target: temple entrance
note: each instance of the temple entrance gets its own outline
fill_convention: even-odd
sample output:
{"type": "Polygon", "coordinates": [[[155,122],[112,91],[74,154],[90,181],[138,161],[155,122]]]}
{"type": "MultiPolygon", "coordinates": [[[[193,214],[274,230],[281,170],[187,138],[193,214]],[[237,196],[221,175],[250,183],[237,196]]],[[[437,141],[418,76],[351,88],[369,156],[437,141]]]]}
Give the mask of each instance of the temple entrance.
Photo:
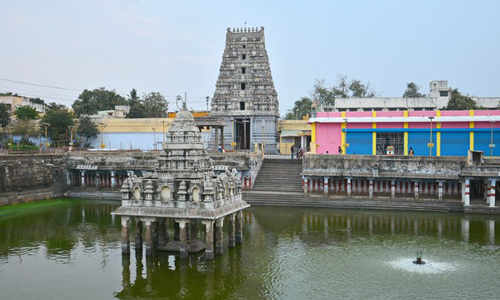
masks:
{"type": "Polygon", "coordinates": [[[388,149],[392,147],[394,151],[393,155],[404,155],[404,135],[402,132],[394,133],[389,133],[379,132],[376,136],[376,149],[377,155],[387,155],[388,149]]]}
{"type": "Polygon", "coordinates": [[[251,146],[250,143],[250,136],[251,138],[250,129],[250,119],[246,118],[242,119],[236,119],[234,120],[235,128],[235,141],[237,144],[237,149],[244,150],[249,150],[251,146]]]}

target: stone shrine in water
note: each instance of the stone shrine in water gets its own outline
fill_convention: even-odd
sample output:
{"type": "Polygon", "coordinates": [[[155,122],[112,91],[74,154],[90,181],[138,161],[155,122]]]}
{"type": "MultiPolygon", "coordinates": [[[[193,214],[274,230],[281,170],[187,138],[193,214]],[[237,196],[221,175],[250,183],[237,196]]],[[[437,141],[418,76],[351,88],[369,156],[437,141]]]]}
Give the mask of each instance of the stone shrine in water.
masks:
{"type": "Polygon", "coordinates": [[[153,244],[157,239],[159,250],[179,252],[181,257],[187,257],[189,253],[195,253],[205,250],[205,259],[212,260],[215,254],[223,254],[223,220],[227,218],[229,248],[242,241],[242,210],[250,206],[241,197],[241,181],[235,169],[214,176],[212,161],[202,143],[200,131],[196,126],[192,115],[187,109],[185,103],[177,115],[166,135],[166,141],[162,146],[163,152],[159,155],[156,171],[145,173],[141,178],[130,172],[121,189],[122,205],[112,214],[121,216],[122,232],[122,253],[129,253],[130,249],[129,229],[131,219],[135,219],[135,248],[142,248],[142,229],[145,224],[146,254],[151,256],[153,244]],[[198,240],[198,229],[202,224],[205,231],[204,240],[198,240]],[[172,238],[168,235],[169,223],[173,223],[175,232],[172,238]]]}

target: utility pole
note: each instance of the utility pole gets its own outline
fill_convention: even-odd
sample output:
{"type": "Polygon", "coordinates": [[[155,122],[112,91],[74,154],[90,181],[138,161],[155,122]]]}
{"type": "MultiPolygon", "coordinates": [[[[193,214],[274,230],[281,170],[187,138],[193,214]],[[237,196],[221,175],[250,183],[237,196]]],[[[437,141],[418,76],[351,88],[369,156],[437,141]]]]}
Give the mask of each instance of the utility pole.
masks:
{"type": "Polygon", "coordinates": [[[207,114],[209,111],[209,98],[210,100],[209,96],[206,96],[206,100],[207,110],[207,114]]]}

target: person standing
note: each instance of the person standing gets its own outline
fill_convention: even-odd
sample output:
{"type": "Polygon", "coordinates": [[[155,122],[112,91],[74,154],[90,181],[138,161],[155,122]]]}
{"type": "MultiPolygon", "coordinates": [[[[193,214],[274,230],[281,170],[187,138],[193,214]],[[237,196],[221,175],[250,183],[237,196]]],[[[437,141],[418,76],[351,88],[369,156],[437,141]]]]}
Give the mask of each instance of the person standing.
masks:
{"type": "Polygon", "coordinates": [[[412,147],[410,147],[409,155],[412,156],[414,155],[414,149],[413,151],[412,147]]]}
{"type": "Polygon", "coordinates": [[[292,143],[291,150],[291,159],[295,158],[294,157],[294,146],[292,143]]]}

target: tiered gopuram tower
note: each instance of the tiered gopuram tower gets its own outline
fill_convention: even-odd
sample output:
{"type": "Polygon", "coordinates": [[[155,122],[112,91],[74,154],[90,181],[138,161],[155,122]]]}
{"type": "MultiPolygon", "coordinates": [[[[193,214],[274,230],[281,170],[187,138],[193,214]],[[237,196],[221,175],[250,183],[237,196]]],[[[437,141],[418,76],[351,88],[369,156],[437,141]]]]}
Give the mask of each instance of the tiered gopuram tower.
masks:
{"type": "Polygon", "coordinates": [[[256,142],[264,142],[267,153],[278,153],[277,144],[278,139],[277,130],[277,124],[279,117],[279,104],[271,73],[270,64],[265,45],[264,26],[259,29],[253,28],[228,29],[226,35],[226,44],[218,78],[212,102],[212,110],[211,115],[224,118],[227,123],[224,132],[225,149],[233,149],[230,143],[236,143],[236,149],[251,149],[256,142]]]}
{"type": "Polygon", "coordinates": [[[201,135],[192,115],[187,109],[185,103],[177,115],[166,135],[166,141],[162,146],[163,152],[158,158],[156,170],[139,177],[131,172],[121,188],[122,204],[113,214],[121,216],[122,230],[122,253],[127,254],[130,250],[130,222],[135,220],[135,248],[142,248],[142,229],[145,225],[146,254],[151,255],[155,237],[156,237],[159,250],[179,252],[181,259],[189,254],[205,250],[205,259],[210,260],[217,254],[223,254],[223,227],[228,227],[228,246],[233,247],[242,241],[242,210],[250,206],[242,199],[240,177],[235,169],[216,175],[213,170],[212,162],[201,140],[201,135]],[[205,232],[204,238],[200,239],[198,229],[203,226],[205,232]],[[174,229],[173,238],[168,234],[172,225],[174,229]]]}

